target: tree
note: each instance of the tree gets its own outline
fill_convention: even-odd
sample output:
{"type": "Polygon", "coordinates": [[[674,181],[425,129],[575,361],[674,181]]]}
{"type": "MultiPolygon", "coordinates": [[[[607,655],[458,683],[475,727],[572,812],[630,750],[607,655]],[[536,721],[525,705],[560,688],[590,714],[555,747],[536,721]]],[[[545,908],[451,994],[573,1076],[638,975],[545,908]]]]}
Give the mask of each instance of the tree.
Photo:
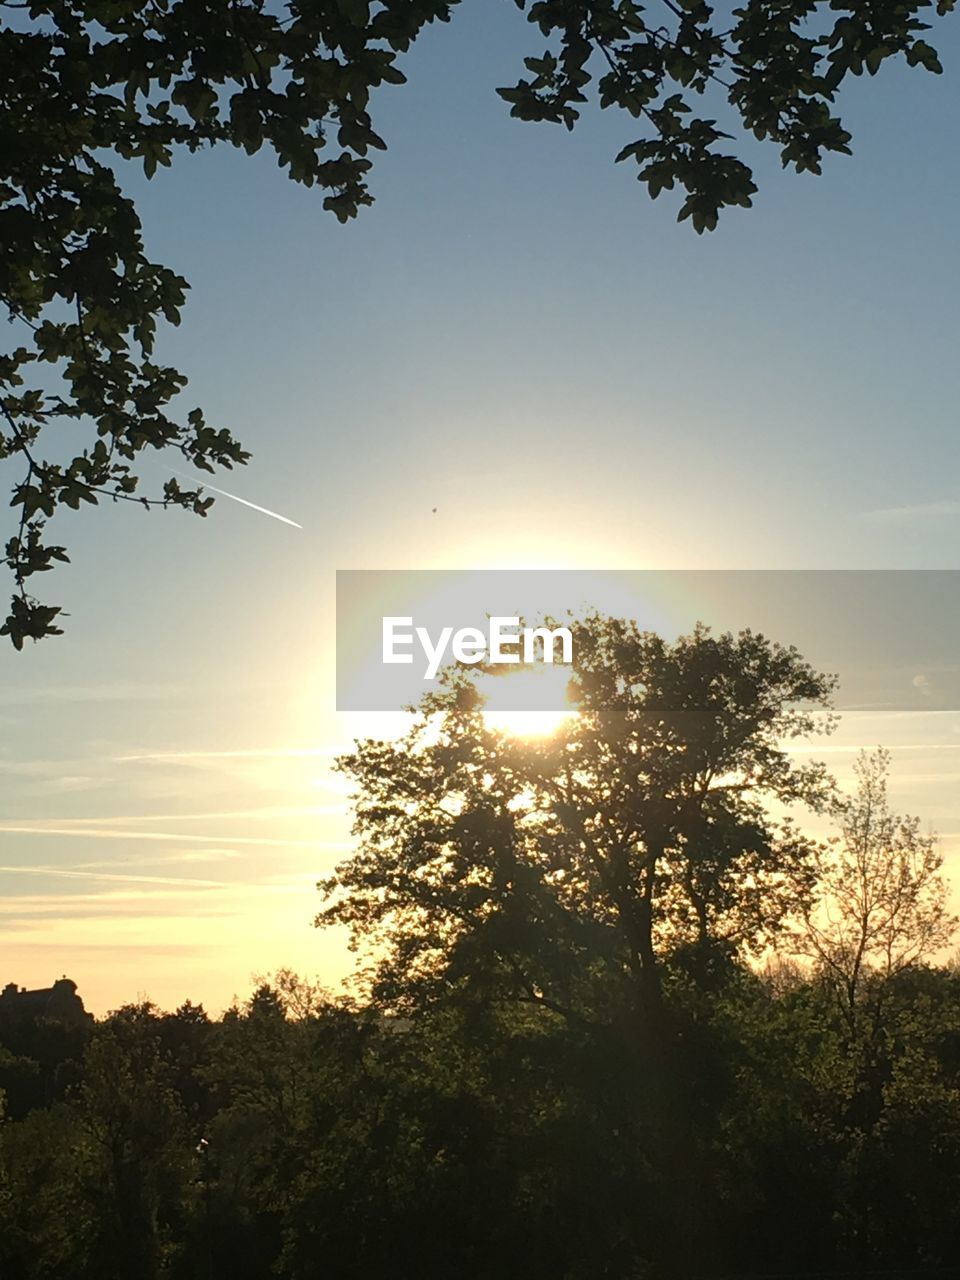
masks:
{"type": "Polygon", "coordinates": [[[415,1011],[457,1001],[532,1012],[582,1035],[626,1086],[616,1089],[614,1129],[638,1135],[654,1175],[644,1185],[642,1212],[659,1242],[658,1275],[689,1275],[705,1223],[702,1210],[705,1138],[688,1082],[699,1070],[688,1049],[695,1033],[663,990],[678,955],[694,981],[711,982],[714,962],[763,945],[804,892],[802,869],[812,850],[791,824],[773,820],[770,804],[824,806],[831,792],[822,765],[797,765],[785,742],[829,726],[830,678],[816,673],[797,653],[749,632],[714,637],[703,626],[672,643],[620,620],[593,615],[572,624],[574,662],[570,696],[576,712],[545,742],[512,740],[486,723],[477,687],[467,674],[452,674],[448,688],[425,698],[411,732],[399,742],[362,742],[339,766],[355,785],[357,851],[319,885],[327,900],[316,923],[347,925],[356,944],[373,950],[371,996],[382,1008],[415,1011]]]}
{"type": "Polygon", "coordinates": [[[171,1238],[186,1218],[191,1197],[195,1158],[187,1140],[188,1128],[181,1103],[174,1090],[171,1070],[161,1051],[158,1012],[149,1002],[123,1007],[97,1028],[85,1054],[83,1082],[77,1092],[76,1113],[96,1161],[99,1265],[93,1269],[121,1280],[154,1280],[165,1272],[171,1238]]]}
{"type": "MultiPolygon", "coordinates": [[[[59,633],[58,609],[33,597],[31,578],[68,559],[64,546],[45,542],[45,525],[61,506],[96,505],[101,498],[187,508],[204,516],[213,499],[168,479],[159,497],[140,496],[135,464],[146,449],[175,453],[205,472],[244,463],[249,456],[227,430],[210,426],[198,407],[181,417],[174,404],[187,379],[154,359],[158,321],[178,324],[188,282],[147,257],[135,204],[121,189],[122,162],[140,162],[148,178],[181,147],[193,151],[225,142],[251,153],[269,145],[292,180],[326,190],[323,206],[344,222],[373,200],[367,187],[368,152],[385,148],[369,114],[371,95],[381,86],[405,81],[396,61],[430,21],[447,21],[459,0],[293,0],[274,11],[261,0],[149,0],[5,0],[0,39],[0,297],[23,340],[0,358],[0,455],[23,464],[12,498],[18,524],[4,551],[16,588],[4,628],[15,645],[59,633]],[[87,445],[66,459],[47,442],[62,421],[85,423],[87,445]]],[[[731,127],[776,144],[785,166],[818,173],[826,151],[848,152],[850,137],[832,108],[846,75],[873,74],[893,56],[939,73],[937,52],[921,37],[928,0],[835,4],[819,26],[807,0],[749,0],[721,23],[704,0],[665,0],[649,14],[636,0],[514,0],[549,44],[540,56],[523,59],[529,75],[499,92],[517,118],[574,126],[592,83],[601,108],[618,108],[644,129],[617,157],[633,161],[651,196],[678,186],[687,193],[678,214],[699,232],[715,228],[722,207],[749,206],[755,187],[746,163],[716,148],[730,135],[690,107],[697,98],[729,116],[731,127]]],[[[954,0],[937,0],[938,15],[952,9],[954,0]]]]}
{"type": "Polygon", "coordinates": [[[106,1273],[97,1269],[99,1244],[103,1231],[104,1198],[99,1186],[103,1168],[74,1109],[60,1101],[49,1108],[34,1111],[22,1121],[0,1124],[0,1273],[10,1280],[38,1280],[106,1273]]]}
{"type": "Polygon", "coordinates": [[[839,839],[816,853],[818,893],[805,909],[799,947],[816,962],[836,993],[851,1033],[857,1031],[865,987],[871,974],[884,985],[908,968],[930,959],[948,944],[958,922],[946,909],[946,887],[941,876],[942,860],[935,835],[922,833],[919,818],[892,813],[886,792],[891,755],[880,747],[874,753],[861,752],[854,767],[858,785],[856,796],[838,805],[836,815],[840,828],[839,839]]]}
{"type": "Polygon", "coordinates": [[[419,991],[448,991],[463,983],[485,985],[500,996],[583,1018],[619,999],[630,1016],[654,1017],[661,1000],[662,961],[680,948],[741,950],[761,946],[783,919],[787,900],[804,897],[801,869],[813,849],[788,823],[776,823],[767,809],[771,801],[822,808],[831,793],[822,765],[799,766],[785,748],[785,740],[831,727],[826,709],[833,680],[814,671],[797,653],[749,632],[714,637],[704,626],[671,644],[629,622],[592,615],[572,624],[574,661],[571,697],[577,712],[544,742],[515,740],[485,723],[481,696],[467,674],[453,676],[449,688],[425,698],[409,735],[397,742],[362,741],[338,766],[355,783],[357,851],[319,886],[327,901],[316,923],[348,925],[358,946],[371,939],[385,948],[375,968],[374,992],[385,1002],[403,1004],[419,991]]]}

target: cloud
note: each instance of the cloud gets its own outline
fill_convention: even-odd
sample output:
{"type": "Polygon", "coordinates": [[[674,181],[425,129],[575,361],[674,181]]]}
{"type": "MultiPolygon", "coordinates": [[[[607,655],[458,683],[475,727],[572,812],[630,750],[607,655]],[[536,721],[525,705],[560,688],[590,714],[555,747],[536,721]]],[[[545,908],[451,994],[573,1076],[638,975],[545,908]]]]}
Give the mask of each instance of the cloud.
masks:
{"type": "MultiPolygon", "coordinates": [[[[854,744],[811,744],[807,745],[787,744],[782,749],[787,754],[808,756],[816,756],[834,754],[856,754],[863,750],[874,750],[876,745],[873,741],[854,744]]],[[[960,751],[960,742],[950,742],[948,743],[898,743],[892,748],[895,753],[910,752],[960,751]]]]}
{"type": "Polygon", "coordinates": [[[93,870],[128,865],[138,866],[147,865],[167,865],[180,863],[211,862],[230,860],[240,858],[241,854],[234,848],[213,848],[173,850],[147,855],[138,855],[131,857],[117,857],[107,860],[85,862],[76,864],[78,870],[93,870]]]}
{"type": "Polygon", "coordinates": [[[924,697],[932,697],[934,692],[933,682],[925,673],[918,673],[912,678],[911,683],[912,687],[919,691],[924,697]]]}
{"type": "Polygon", "coordinates": [[[212,843],[221,846],[229,844],[285,848],[300,848],[321,849],[329,847],[329,842],[318,840],[191,834],[187,837],[182,833],[173,833],[118,830],[107,827],[50,826],[37,823],[0,823],[0,832],[10,834],[96,838],[182,842],[186,838],[194,842],[212,843]]]}
{"type": "Polygon", "coordinates": [[[43,829],[47,821],[52,822],[58,827],[65,825],[79,828],[91,825],[105,825],[153,822],[171,822],[248,819],[273,820],[279,818],[320,817],[344,814],[348,810],[344,804],[332,805],[294,806],[262,806],[258,808],[235,809],[185,813],[165,812],[148,814],[103,816],[29,820],[38,830],[43,829]]]}
{"type": "Polygon", "coordinates": [[[908,521],[933,517],[951,517],[960,515],[960,501],[950,500],[936,501],[868,510],[863,513],[863,518],[871,521],[890,522],[908,521]]]}
{"type": "Polygon", "coordinates": [[[184,687],[171,684],[128,682],[119,681],[115,683],[22,686],[0,690],[0,702],[7,704],[46,702],[56,703],[73,702],[84,703],[93,702],[168,701],[189,692],[184,687]]]}
{"type": "MultiPolygon", "coordinates": [[[[56,781],[75,778],[80,770],[90,768],[91,758],[73,756],[64,758],[18,759],[7,749],[0,748],[0,775],[38,779],[42,781],[56,781]]],[[[93,762],[100,763],[97,759],[93,762]]]]}
{"type": "Polygon", "coordinates": [[[114,763],[181,762],[228,759],[270,759],[324,757],[335,757],[343,751],[343,747],[324,746],[313,748],[259,748],[224,750],[200,750],[132,753],[113,757],[114,763]]]}
{"type": "MultiPolygon", "coordinates": [[[[194,959],[204,956],[209,949],[201,946],[184,944],[172,944],[162,941],[143,944],[124,940],[122,951],[124,956],[133,956],[140,960],[149,956],[161,960],[168,960],[172,957],[182,957],[194,959]]],[[[68,948],[71,954],[87,956],[101,954],[116,961],[118,953],[117,944],[79,941],[71,938],[68,948]]],[[[20,948],[24,953],[49,953],[58,958],[64,955],[64,945],[63,941],[45,942],[31,939],[26,943],[18,940],[20,948]]],[[[55,971],[60,972],[60,966],[54,965],[55,971]]]]}
{"type": "Polygon", "coordinates": [[[132,876],[74,877],[60,875],[57,868],[21,868],[27,875],[38,871],[60,879],[62,885],[44,892],[8,893],[0,900],[0,919],[4,933],[33,931],[38,941],[51,941],[56,934],[74,939],[91,930],[95,941],[119,947],[146,942],[150,933],[166,945],[187,930],[196,935],[196,923],[204,922],[203,945],[211,945],[216,934],[222,942],[243,945],[260,926],[258,936],[272,934],[282,937],[287,933],[291,917],[306,922],[312,917],[316,892],[313,878],[298,884],[279,877],[230,884],[132,876]],[[77,892],[67,892],[64,880],[75,879],[77,892]],[[246,928],[237,929],[237,920],[246,920],[246,928]],[[301,918],[300,906],[307,908],[301,918]]]}
{"type": "Polygon", "coordinates": [[[199,888],[231,888],[230,882],[184,877],[169,877],[121,873],[98,872],[45,866],[21,865],[0,865],[0,873],[27,875],[51,876],[114,883],[131,883],[199,888]]]}

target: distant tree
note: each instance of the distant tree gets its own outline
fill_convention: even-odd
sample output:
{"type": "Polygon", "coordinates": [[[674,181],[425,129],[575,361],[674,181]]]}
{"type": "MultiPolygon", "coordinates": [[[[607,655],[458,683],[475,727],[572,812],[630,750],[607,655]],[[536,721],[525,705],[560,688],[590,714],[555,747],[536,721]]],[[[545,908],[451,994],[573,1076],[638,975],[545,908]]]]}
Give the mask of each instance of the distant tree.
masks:
{"type": "Polygon", "coordinates": [[[75,1110],[63,1102],[46,1109],[37,1109],[20,1121],[0,1124],[0,1274],[7,1280],[74,1280],[87,1275],[109,1274],[98,1269],[98,1245],[103,1229],[104,1198],[97,1181],[102,1169],[75,1110]]]}
{"type": "Polygon", "coordinates": [[[0,1044],[0,1123],[5,1118],[7,1110],[6,1100],[7,1094],[2,1082],[4,1077],[4,1073],[12,1068],[16,1070],[19,1065],[18,1059],[0,1044]]]}
{"type": "Polygon", "coordinates": [[[208,1063],[215,1037],[215,1026],[202,1006],[186,1000],[174,1013],[163,1015],[159,1020],[156,1029],[161,1054],[168,1068],[170,1081],[179,1099],[195,1139],[199,1141],[215,1105],[209,1089],[203,1081],[202,1072],[208,1063]]]}
{"type": "Polygon", "coordinates": [[[175,1092],[170,1066],[161,1052],[158,1010],[143,1002],[120,1009],[98,1028],[85,1054],[83,1082],[76,1095],[76,1115],[96,1162],[97,1187],[98,1253],[96,1273],[114,1276],[119,1280],[157,1280],[167,1269],[172,1241],[188,1212],[195,1156],[188,1141],[189,1131],[181,1104],[175,1092]]]}
{"type": "Polygon", "coordinates": [[[56,1019],[41,1016],[0,1019],[0,1086],[5,1086],[7,1091],[8,1115],[18,1118],[35,1108],[63,1099],[78,1077],[84,1049],[90,1034],[90,1026],[86,1021],[68,1025],[56,1019]],[[4,1058],[2,1049],[7,1049],[13,1058],[4,1058]]]}
{"type": "MultiPolygon", "coordinates": [[[[263,1],[122,0],[4,0],[0,9],[0,299],[21,338],[0,359],[0,454],[22,464],[12,503],[20,515],[4,552],[16,589],[3,631],[15,645],[57,633],[59,609],[33,597],[31,578],[68,558],[65,547],[45,542],[45,525],[59,508],[98,503],[100,498],[185,507],[203,516],[213,500],[171,478],[158,496],[140,496],[136,465],[145,450],[166,451],[205,471],[241,464],[249,456],[227,430],[209,426],[199,407],[180,417],[173,406],[187,379],[155,358],[158,321],[178,324],[188,283],[147,256],[135,203],[121,188],[122,161],[140,163],[149,178],[181,148],[193,151],[225,142],[251,154],[268,145],[293,181],[325,190],[323,206],[344,222],[370,203],[368,153],[387,145],[372,126],[370,97],[381,86],[405,81],[396,61],[430,21],[447,21],[459,0],[297,0],[271,7],[263,1]],[[56,428],[66,422],[71,441],[84,423],[87,442],[64,447],[56,428]]],[[[600,107],[620,109],[640,133],[617,157],[634,162],[652,197],[679,186],[686,194],[678,214],[700,232],[714,227],[723,206],[749,206],[755,187],[747,164],[718,148],[733,129],[776,144],[785,166],[818,173],[825,152],[848,152],[850,136],[832,110],[836,93],[848,75],[873,74],[890,58],[940,72],[936,51],[922,37],[929,0],[836,3],[824,11],[801,0],[752,0],[721,18],[702,0],[664,0],[652,11],[632,0],[515,0],[548,45],[538,56],[523,59],[528,75],[499,92],[519,119],[574,125],[592,84],[600,107]],[[705,102],[705,116],[692,111],[697,98],[705,102]]],[[[937,0],[938,15],[953,9],[953,0],[937,0]]]]}
{"type": "Polygon", "coordinates": [[[836,816],[841,836],[816,852],[817,896],[805,906],[799,942],[801,951],[814,960],[834,990],[851,1032],[857,1028],[865,989],[872,977],[885,984],[911,966],[932,960],[949,943],[958,922],[947,910],[947,889],[941,873],[943,862],[936,835],[923,833],[919,818],[892,813],[887,794],[890,754],[882,748],[872,753],[861,752],[854,767],[858,785],[856,795],[837,806],[836,816]]]}

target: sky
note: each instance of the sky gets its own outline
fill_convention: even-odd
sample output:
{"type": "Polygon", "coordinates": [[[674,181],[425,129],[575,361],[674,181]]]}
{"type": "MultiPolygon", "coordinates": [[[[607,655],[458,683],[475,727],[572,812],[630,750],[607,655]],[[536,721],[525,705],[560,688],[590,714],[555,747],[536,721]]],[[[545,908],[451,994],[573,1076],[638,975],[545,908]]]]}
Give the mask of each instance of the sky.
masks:
{"type": "MultiPolygon", "coordinates": [[[[313,884],[349,849],[349,812],[330,761],[369,722],[334,712],[335,573],[339,569],[960,569],[956,338],[958,169],[946,133],[960,100],[960,41],[941,23],[942,78],[895,66],[853,84],[840,103],[855,155],[828,159],[822,178],[782,173],[775,152],[745,143],[761,188],[752,211],[727,210],[715,234],[696,237],[669,192],[654,203],[615,153],[636,135],[628,121],[591,111],[574,132],[514,121],[493,88],[514,82],[544,41],[508,0],[466,0],[450,25],[430,27],[402,63],[410,82],[376,96],[373,123],[390,145],[371,175],[376,204],[343,228],[269,159],[226,150],[183,156],[149,183],[131,171],[150,253],[192,283],[182,326],[164,334],[160,355],[190,376],[184,408],[199,404],[254,452],[252,463],[214,483],[296,525],[221,498],[207,520],[112,506],[57,518],[73,559],[49,587],[68,612],[66,635],[16,653],[0,649],[0,980],[41,987],[67,972],[97,1013],[142,996],[171,1008],[189,996],[216,1010],[250,989],[251,976],[286,965],[335,985],[351,964],[341,936],[310,927],[320,903],[313,884]]],[[[828,756],[843,781],[858,746],[883,742],[894,751],[893,800],[941,831],[949,866],[960,854],[960,709],[924,707],[922,689],[913,707],[847,714],[828,756]]],[[[158,488],[168,473],[156,459],[143,466],[158,488]]]]}

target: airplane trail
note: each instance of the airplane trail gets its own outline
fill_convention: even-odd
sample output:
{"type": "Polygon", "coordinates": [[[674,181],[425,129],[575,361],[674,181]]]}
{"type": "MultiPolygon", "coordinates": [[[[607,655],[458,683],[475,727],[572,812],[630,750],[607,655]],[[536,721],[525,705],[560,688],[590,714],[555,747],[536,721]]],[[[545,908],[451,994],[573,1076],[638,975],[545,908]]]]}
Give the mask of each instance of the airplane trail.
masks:
{"type": "Polygon", "coordinates": [[[293,527],[302,530],[303,526],[291,519],[283,515],[217,487],[207,481],[187,476],[183,473],[174,471],[178,476],[195,484],[234,501],[238,503],[293,527]]]}

